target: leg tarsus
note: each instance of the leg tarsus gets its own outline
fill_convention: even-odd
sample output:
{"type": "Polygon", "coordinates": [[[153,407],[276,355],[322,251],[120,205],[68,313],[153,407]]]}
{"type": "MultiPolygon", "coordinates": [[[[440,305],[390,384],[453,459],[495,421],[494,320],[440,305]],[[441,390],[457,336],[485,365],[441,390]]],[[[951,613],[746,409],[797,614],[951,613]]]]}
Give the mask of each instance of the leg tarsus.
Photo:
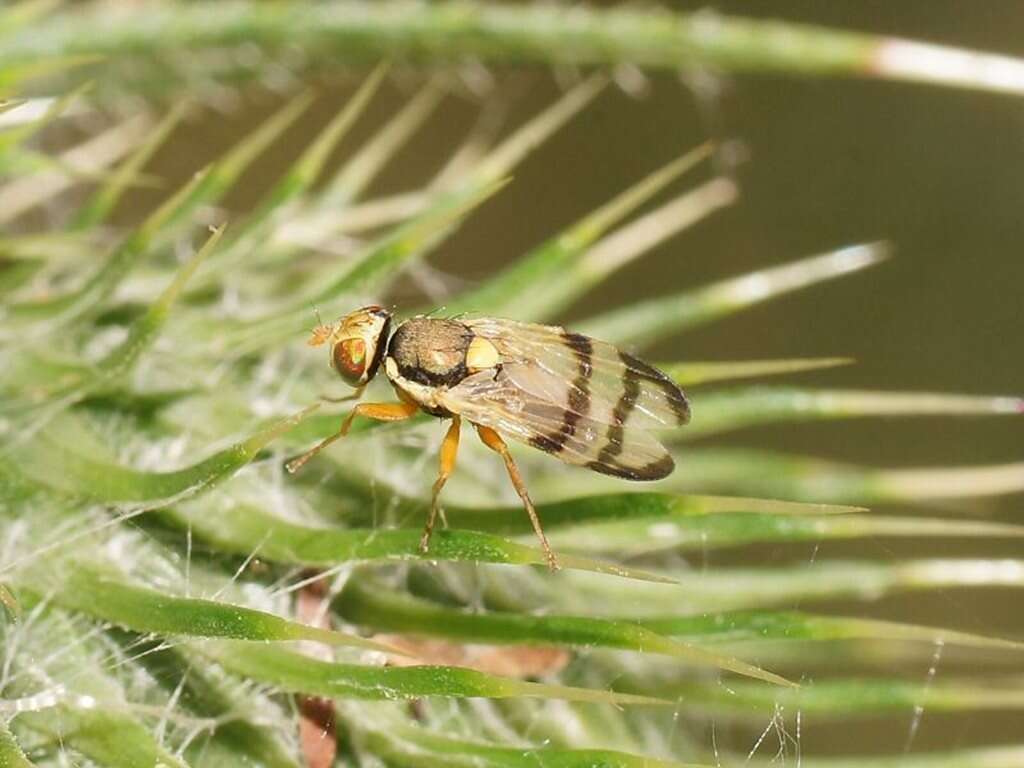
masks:
{"type": "Polygon", "coordinates": [[[455,466],[459,443],[461,423],[461,419],[457,416],[453,416],[451,425],[443,441],[440,453],[440,462],[439,475],[433,486],[431,509],[420,542],[420,552],[426,554],[429,548],[429,542],[438,516],[440,516],[444,527],[448,526],[447,520],[440,506],[439,498],[442,489],[455,466]]]}
{"type": "Polygon", "coordinates": [[[556,557],[550,546],[542,527],[539,517],[527,491],[525,484],[506,444],[497,432],[490,428],[474,424],[483,443],[502,457],[513,486],[520,497],[528,514],[532,526],[541,544],[550,572],[556,572],[560,567],[556,557]]]}

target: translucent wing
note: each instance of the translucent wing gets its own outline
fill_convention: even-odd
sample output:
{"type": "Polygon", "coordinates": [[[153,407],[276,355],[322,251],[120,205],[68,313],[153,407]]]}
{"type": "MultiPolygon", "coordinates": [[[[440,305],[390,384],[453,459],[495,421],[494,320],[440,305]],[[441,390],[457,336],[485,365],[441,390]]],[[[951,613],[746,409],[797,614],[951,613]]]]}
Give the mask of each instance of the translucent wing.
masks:
{"type": "Polygon", "coordinates": [[[607,343],[554,326],[539,325],[494,318],[476,318],[462,321],[476,333],[492,342],[505,362],[519,363],[526,375],[519,376],[520,368],[511,372],[522,386],[538,398],[573,406],[575,411],[600,423],[638,429],[675,427],[688,423],[690,416],[689,404],[682,390],[664,373],[607,343]]]}
{"type": "Polygon", "coordinates": [[[439,396],[444,407],[472,421],[550,453],[571,464],[582,465],[599,472],[635,480],[654,480],[668,475],[675,466],[668,452],[646,429],[684,424],[689,418],[689,407],[681,390],[662,373],[610,345],[559,328],[484,318],[463,322],[496,346],[501,357],[501,367],[472,375],[439,396]]]}
{"type": "Polygon", "coordinates": [[[447,409],[474,423],[492,428],[504,436],[546,451],[568,463],[587,467],[602,473],[634,480],[655,480],[666,476],[674,469],[674,462],[664,447],[647,431],[626,429],[621,426],[604,424],[566,409],[563,405],[536,397],[513,380],[507,369],[514,366],[504,365],[499,372],[485,371],[471,376],[439,395],[439,401],[447,409]]]}

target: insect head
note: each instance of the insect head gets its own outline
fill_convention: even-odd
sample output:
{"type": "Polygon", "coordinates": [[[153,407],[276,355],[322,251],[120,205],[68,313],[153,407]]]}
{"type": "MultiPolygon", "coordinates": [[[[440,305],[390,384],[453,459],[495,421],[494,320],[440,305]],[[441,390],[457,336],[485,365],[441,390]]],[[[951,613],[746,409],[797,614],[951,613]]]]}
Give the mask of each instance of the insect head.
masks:
{"type": "Polygon", "coordinates": [[[378,369],[386,347],[391,318],[390,312],[377,305],[371,305],[352,312],[342,317],[335,323],[326,325],[322,323],[315,328],[308,342],[310,346],[319,346],[325,343],[330,343],[330,364],[347,384],[355,388],[363,387],[373,378],[378,369]]]}

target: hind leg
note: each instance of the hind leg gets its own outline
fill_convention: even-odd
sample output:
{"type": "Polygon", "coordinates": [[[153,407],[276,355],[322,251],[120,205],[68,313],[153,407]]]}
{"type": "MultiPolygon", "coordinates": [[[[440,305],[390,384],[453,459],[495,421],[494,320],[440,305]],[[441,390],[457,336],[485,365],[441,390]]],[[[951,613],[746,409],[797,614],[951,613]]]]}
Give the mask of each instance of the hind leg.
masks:
{"type": "Polygon", "coordinates": [[[520,497],[529,516],[531,523],[543,549],[549,568],[552,572],[558,571],[559,567],[556,556],[553,552],[543,531],[539,517],[528,493],[521,475],[506,444],[497,432],[487,427],[475,425],[480,438],[485,445],[499,454],[503,460],[512,483],[517,493],[520,497]]]}

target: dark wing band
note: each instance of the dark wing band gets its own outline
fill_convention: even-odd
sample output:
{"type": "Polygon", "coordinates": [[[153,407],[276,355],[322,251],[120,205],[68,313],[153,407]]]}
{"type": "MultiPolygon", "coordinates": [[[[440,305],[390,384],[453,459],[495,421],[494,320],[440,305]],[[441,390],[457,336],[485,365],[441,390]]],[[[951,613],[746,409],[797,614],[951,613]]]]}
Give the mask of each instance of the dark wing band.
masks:
{"type": "Polygon", "coordinates": [[[603,423],[639,429],[653,429],[681,426],[690,420],[690,404],[681,389],[663,372],[609,344],[553,326],[546,326],[492,318],[478,318],[464,321],[474,332],[493,342],[504,360],[517,362],[548,373],[548,377],[529,376],[521,385],[538,387],[532,393],[539,398],[567,404],[576,412],[603,423]]]}
{"type": "MultiPolygon", "coordinates": [[[[569,410],[565,398],[560,401],[535,396],[531,390],[545,387],[536,383],[529,389],[522,387],[521,380],[549,376],[514,363],[502,365],[500,371],[485,371],[469,377],[439,396],[444,407],[474,423],[493,428],[505,436],[548,452],[567,463],[586,467],[602,473],[632,480],[656,480],[667,476],[675,467],[669,452],[647,431],[631,429],[598,421],[576,410],[569,410]]],[[[560,382],[548,381],[546,387],[555,388],[560,382]]],[[[567,392],[562,381],[562,393],[567,392]]]]}

